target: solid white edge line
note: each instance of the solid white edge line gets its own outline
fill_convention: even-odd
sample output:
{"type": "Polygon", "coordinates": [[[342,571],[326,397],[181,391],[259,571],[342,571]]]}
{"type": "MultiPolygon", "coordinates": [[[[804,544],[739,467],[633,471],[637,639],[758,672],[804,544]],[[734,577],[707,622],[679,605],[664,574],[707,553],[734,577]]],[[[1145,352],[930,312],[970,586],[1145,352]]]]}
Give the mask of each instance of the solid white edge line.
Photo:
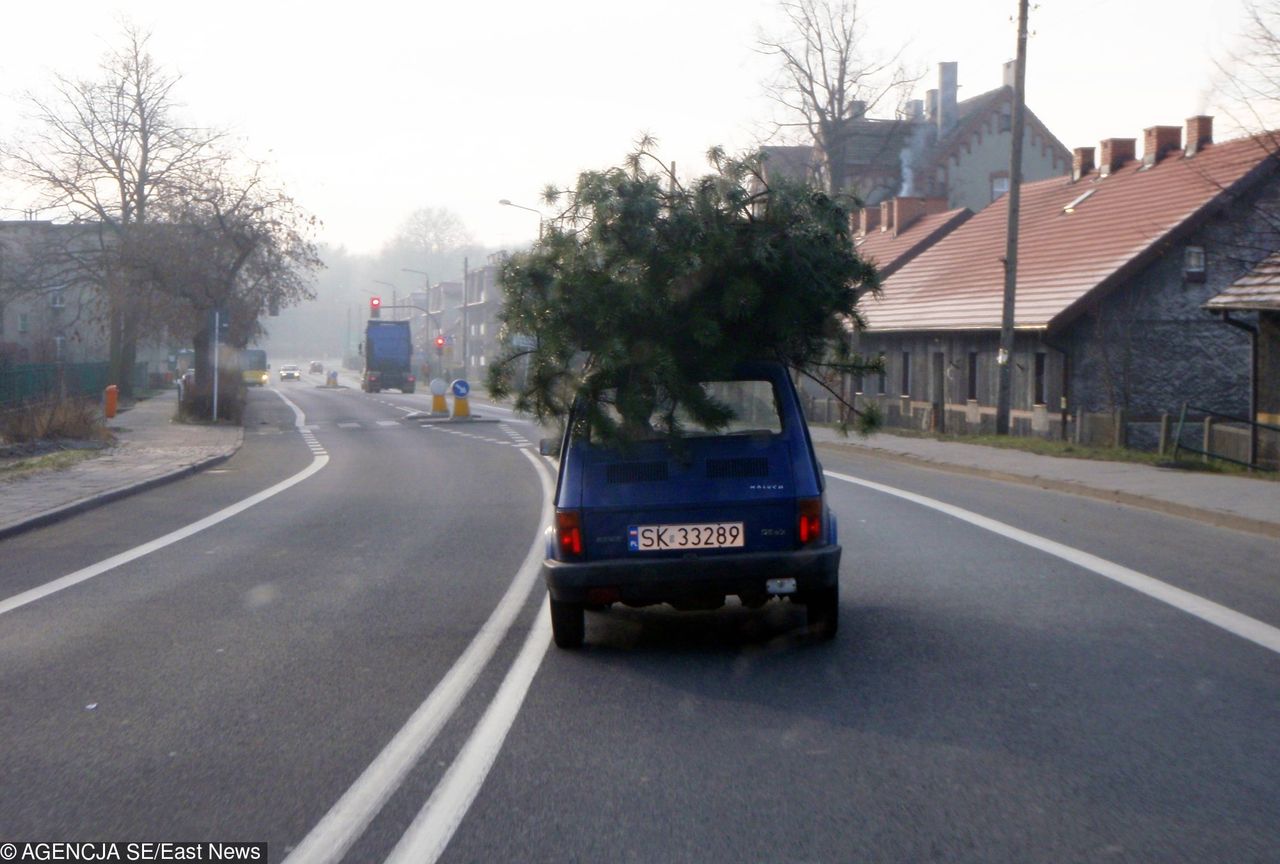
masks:
{"type": "Polygon", "coordinates": [[[544,603],[519,653],[482,718],[452,764],[410,826],[386,860],[387,864],[434,864],[444,851],[482,787],[502,747],[551,642],[549,608],[544,603]]]}
{"type": "MultiPolygon", "coordinates": [[[[534,586],[544,555],[541,526],[527,555],[501,600],[464,651],[411,717],[327,813],[285,858],[285,864],[331,864],[340,860],[403,781],[461,703],[506,636],[534,586]]],[[[539,526],[550,525],[554,485],[541,458],[521,450],[536,469],[543,495],[539,526]]]]}
{"type": "Polygon", "coordinates": [[[894,496],[924,506],[1066,561],[1171,606],[1276,653],[1280,653],[1280,629],[1195,594],[1168,584],[1147,575],[1091,554],[938,500],[882,484],[830,471],[823,471],[826,476],[894,496]]]}
{"type": "MultiPolygon", "coordinates": [[[[266,489],[195,522],[150,541],[49,582],[0,601],[0,616],[43,598],[86,581],[120,566],[152,553],[196,534],[228,519],[302,482],[323,468],[328,462],[328,455],[316,455],[309,466],[296,474],[266,489]]],[[[295,414],[296,425],[302,425],[306,416],[286,397],[273,390],[286,402],[295,414]]]]}

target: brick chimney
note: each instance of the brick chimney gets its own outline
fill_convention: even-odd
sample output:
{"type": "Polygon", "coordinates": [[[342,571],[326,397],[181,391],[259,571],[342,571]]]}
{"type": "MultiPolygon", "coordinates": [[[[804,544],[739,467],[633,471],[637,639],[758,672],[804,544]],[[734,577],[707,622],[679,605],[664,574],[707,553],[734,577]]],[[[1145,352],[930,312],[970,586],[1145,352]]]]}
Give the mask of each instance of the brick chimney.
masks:
{"type": "Polygon", "coordinates": [[[1135,156],[1136,139],[1130,138],[1110,138],[1100,141],[1100,155],[1099,166],[1101,176],[1105,177],[1117,170],[1126,163],[1133,160],[1135,156]]]}
{"type": "Polygon", "coordinates": [[[860,234],[865,235],[869,233],[879,225],[881,215],[881,211],[879,207],[863,207],[860,212],[860,234]]]}
{"type": "Polygon", "coordinates": [[[1181,127],[1173,126],[1153,126],[1144,130],[1144,151],[1143,164],[1147,167],[1157,164],[1169,152],[1181,149],[1181,127]]]}
{"type": "Polygon", "coordinates": [[[1185,155],[1190,158],[1206,146],[1213,143],[1212,137],[1213,117],[1204,115],[1192,116],[1186,120],[1186,136],[1185,155]]]}
{"type": "Polygon", "coordinates": [[[1072,182],[1077,181],[1094,170],[1095,166],[1095,147],[1081,147],[1073,149],[1072,174],[1072,182]]]}
{"type": "Polygon", "coordinates": [[[894,209],[892,200],[885,200],[878,205],[880,210],[879,221],[881,231],[888,231],[893,229],[894,225],[894,209]]]}
{"type": "Polygon", "coordinates": [[[938,91],[934,89],[926,91],[925,110],[925,120],[931,124],[937,124],[938,106],[938,91]]]}
{"type": "Polygon", "coordinates": [[[1004,63],[1002,67],[1002,82],[1003,86],[1011,88],[1015,87],[1016,73],[1016,60],[1009,60],[1004,63]]]}
{"type": "Polygon", "coordinates": [[[933,197],[899,196],[893,199],[893,207],[895,212],[893,229],[895,237],[911,228],[914,223],[925,216],[945,212],[947,208],[947,198],[933,197]]]}

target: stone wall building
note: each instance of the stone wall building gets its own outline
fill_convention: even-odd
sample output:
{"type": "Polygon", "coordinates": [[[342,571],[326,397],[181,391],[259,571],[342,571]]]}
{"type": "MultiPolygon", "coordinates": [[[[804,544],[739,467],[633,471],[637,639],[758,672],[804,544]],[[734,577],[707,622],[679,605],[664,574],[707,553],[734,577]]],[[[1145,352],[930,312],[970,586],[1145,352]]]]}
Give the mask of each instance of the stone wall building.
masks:
{"type": "MultiPolygon", "coordinates": [[[[1120,411],[1132,423],[1152,423],[1187,400],[1214,411],[1244,416],[1250,409],[1250,350],[1247,335],[1214,319],[1203,307],[1280,246],[1276,229],[1280,198],[1270,138],[1264,136],[1214,144],[1211,117],[1194,117],[1186,122],[1186,147],[1179,127],[1157,126],[1145,131],[1145,155],[1136,159],[1134,139],[1107,139],[1095,166],[1093,147],[1075,150],[1072,176],[1023,185],[1022,192],[1013,376],[1013,428],[1016,433],[1116,439],[1116,429],[1106,425],[1120,411]],[[1097,429],[1076,420],[1096,415],[1109,419],[1097,429]]],[[[995,429],[997,356],[1002,307],[1007,210],[1003,198],[938,240],[884,280],[882,297],[865,297],[860,305],[870,327],[857,338],[860,351],[885,357],[887,372],[876,380],[854,383],[862,399],[877,399],[891,424],[962,433],[995,429]]],[[[1136,426],[1129,431],[1144,434],[1154,444],[1152,427],[1136,426]]]]}

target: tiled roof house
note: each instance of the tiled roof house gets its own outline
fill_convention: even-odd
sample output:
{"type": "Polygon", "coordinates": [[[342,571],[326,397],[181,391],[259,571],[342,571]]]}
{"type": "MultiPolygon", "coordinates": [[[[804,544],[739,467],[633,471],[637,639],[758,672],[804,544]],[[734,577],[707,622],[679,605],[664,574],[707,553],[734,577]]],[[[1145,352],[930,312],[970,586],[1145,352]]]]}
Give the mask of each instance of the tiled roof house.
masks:
{"type": "MultiPolygon", "coordinates": [[[[1189,118],[1183,147],[1181,127],[1159,126],[1145,130],[1145,154],[1136,159],[1134,138],[1103,140],[1096,166],[1093,147],[1075,150],[1072,175],[1025,184],[1021,191],[1014,366],[1014,431],[1062,435],[1077,413],[1126,411],[1131,419],[1153,419],[1188,400],[1229,414],[1249,411],[1250,354],[1248,340],[1207,313],[1204,306],[1251,271],[1280,245],[1268,212],[1280,206],[1271,138],[1260,137],[1213,144],[1211,117],[1189,118]]],[[[863,397],[883,399],[890,422],[955,431],[974,431],[994,425],[996,361],[1002,306],[1008,199],[1002,198],[903,264],[883,281],[882,294],[859,303],[869,327],[858,339],[863,352],[884,354],[889,371],[876,382],[862,382],[863,397]]]]}
{"type": "MultiPolygon", "coordinates": [[[[1248,333],[1253,344],[1253,414],[1258,422],[1280,427],[1280,252],[1275,252],[1206,303],[1205,308],[1248,333]]],[[[1272,433],[1268,438],[1273,441],[1279,437],[1272,433]]]]}

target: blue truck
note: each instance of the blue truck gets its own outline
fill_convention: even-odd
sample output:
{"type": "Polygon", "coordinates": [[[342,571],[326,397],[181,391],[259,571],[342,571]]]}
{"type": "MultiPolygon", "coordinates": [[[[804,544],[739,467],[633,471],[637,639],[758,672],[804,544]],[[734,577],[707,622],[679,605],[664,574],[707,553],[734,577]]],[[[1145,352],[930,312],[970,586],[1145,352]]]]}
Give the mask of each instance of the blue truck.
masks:
{"type": "Polygon", "coordinates": [[[364,364],[361,387],[365,392],[375,393],[388,388],[400,389],[404,394],[415,392],[416,380],[411,370],[412,342],[409,321],[398,321],[368,320],[363,348],[364,364]]]}

